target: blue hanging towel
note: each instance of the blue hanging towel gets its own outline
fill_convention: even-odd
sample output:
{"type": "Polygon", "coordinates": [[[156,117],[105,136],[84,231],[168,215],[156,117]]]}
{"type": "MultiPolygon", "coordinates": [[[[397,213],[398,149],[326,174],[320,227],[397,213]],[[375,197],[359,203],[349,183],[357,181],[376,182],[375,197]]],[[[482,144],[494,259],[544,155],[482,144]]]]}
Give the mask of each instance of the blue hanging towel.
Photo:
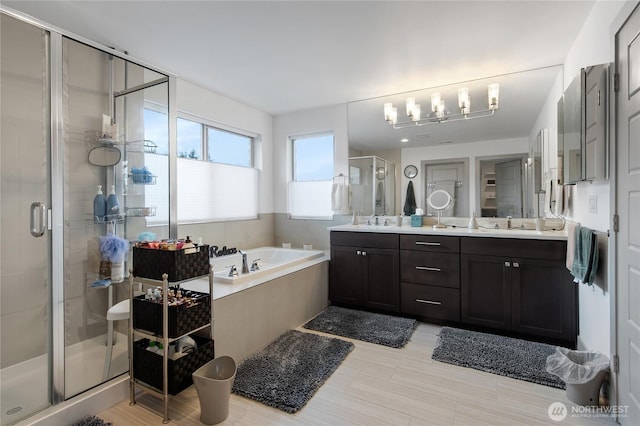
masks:
{"type": "Polygon", "coordinates": [[[571,270],[571,274],[578,280],[589,285],[593,285],[597,271],[599,257],[597,239],[597,233],[591,229],[586,227],[577,227],[575,231],[574,260],[571,270]]]}

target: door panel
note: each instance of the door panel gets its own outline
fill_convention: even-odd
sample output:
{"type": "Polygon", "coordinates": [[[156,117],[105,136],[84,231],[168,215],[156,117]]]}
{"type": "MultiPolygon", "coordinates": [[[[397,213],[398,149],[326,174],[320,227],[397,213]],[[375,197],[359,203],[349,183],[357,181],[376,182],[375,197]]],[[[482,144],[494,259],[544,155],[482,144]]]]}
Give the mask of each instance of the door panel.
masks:
{"type": "Polygon", "coordinates": [[[40,29],[0,13],[0,59],[1,143],[0,147],[1,199],[0,230],[1,238],[0,335],[0,389],[1,425],[13,423],[50,405],[50,386],[51,368],[49,360],[51,315],[49,304],[51,288],[50,251],[51,237],[46,225],[44,234],[38,238],[31,235],[31,203],[38,202],[50,209],[50,168],[48,102],[48,65],[46,54],[48,34],[40,29]]]}
{"type": "Polygon", "coordinates": [[[519,159],[500,163],[496,163],[495,167],[496,191],[496,199],[497,213],[498,217],[504,217],[508,216],[517,217],[522,217],[522,183],[521,162],[519,159]]]}
{"type": "Polygon", "coordinates": [[[617,310],[617,349],[619,357],[618,392],[618,405],[628,407],[626,415],[618,418],[622,424],[635,425],[640,423],[640,228],[636,213],[640,210],[640,76],[640,8],[636,7],[629,19],[616,36],[616,61],[620,85],[616,100],[617,114],[616,124],[618,136],[616,154],[616,211],[619,216],[619,231],[616,238],[617,310]]]}

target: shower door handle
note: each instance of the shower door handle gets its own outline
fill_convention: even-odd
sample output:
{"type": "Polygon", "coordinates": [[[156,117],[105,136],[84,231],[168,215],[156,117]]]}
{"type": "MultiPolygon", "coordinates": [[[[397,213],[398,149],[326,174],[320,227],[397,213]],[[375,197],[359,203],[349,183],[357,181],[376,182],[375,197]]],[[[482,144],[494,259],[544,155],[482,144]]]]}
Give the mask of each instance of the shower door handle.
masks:
{"type": "Polygon", "coordinates": [[[46,230],[46,222],[47,212],[45,204],[41,202],[32,202],[30,210],[30,229],[31,235],[35,237],[39,237],[43,236],[46,230]]]}

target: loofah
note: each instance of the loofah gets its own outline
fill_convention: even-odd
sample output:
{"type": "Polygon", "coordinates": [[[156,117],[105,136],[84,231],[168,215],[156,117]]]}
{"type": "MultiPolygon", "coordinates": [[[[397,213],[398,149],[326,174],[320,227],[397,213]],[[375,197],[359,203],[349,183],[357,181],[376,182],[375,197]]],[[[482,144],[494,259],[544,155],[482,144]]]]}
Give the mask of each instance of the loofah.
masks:
{"type": "Polygon", "coordinates": [[[103,259],[113,262],[120,262],[124,261],[124,257],[129,249],[129,241],[125,239],[121,238],[116,235],[112,234],[100,237],[100,251],[103,259]]]}

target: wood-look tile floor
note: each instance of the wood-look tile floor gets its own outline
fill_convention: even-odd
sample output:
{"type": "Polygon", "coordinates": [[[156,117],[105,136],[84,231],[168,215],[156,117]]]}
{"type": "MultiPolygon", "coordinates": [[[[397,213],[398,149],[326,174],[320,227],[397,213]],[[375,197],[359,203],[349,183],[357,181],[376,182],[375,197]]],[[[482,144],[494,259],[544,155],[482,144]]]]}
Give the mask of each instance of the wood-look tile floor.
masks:
{"type": "MultiPolygon", "coordinates": [[[[571,425],[615,425],[611,418],[569,414],[563,421],[555,422],[550,419],[547,408],[554,402],[564,402],[570,411],[572,404],[565,398],[565,391],[434,361],[430,358],[440,327],[420,322],[411,340],[403,349],[395,349],[354,340],[355,348],[335,372],[299,412],[290,414],[236,395],[231,395],[229,417],[221,425],[243,425],[252,426],[275,425],[409,425],[529,425],[548,424],[571,425]]],[[[146,393],[140,392],[135,406],[130,406],[128,399],[97,415],[104,420],[119,426],[162,424],[160,400],[146,393]]],[[[192,386],[170,400],[170,423],[181,425],[199,425],[199,404],[195,388],[192,386]]]]}

